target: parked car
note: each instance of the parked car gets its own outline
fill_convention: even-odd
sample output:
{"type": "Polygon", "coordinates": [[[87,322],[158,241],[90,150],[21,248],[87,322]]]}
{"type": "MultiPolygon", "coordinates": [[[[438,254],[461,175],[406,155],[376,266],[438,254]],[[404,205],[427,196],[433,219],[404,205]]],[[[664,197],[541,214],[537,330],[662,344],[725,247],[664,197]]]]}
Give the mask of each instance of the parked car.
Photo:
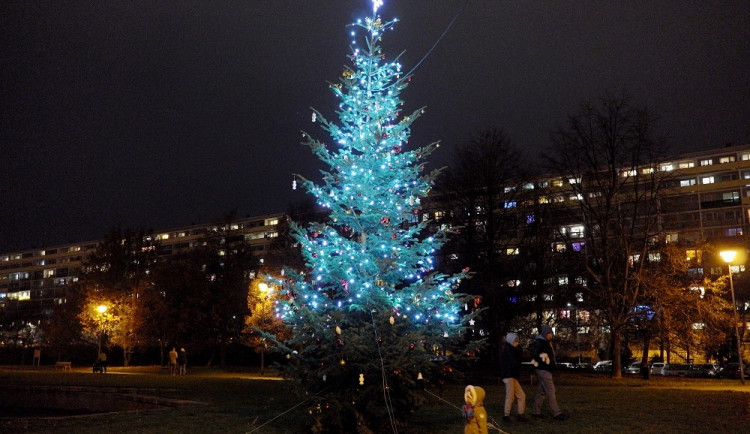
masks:
{"type": "Polygon", "coordinates": [[[691,371],[693,371],[691,364],[665,364],[662,371],[664,376],[689,376],[691,371]]]}
{"type": "MultiPolygon", "coordinates": [[[[739,363],[728,363],[719,368],[717,373],[717,377],[724,378],[736,379],[740,378],[739,363]]],[[[750,373],[750,367],[745,366],[745,378],[750,377],[747,373],[750,373]]]]}
{"type": "Polygon", "coordinates": [[[700,365],[698,368],[699,376],[705,378],[713,378],[717,377],[718,370],[718,366],[713,363],[707,363],[700,365]]]}
{"type": "Polygon", "coordinates": [[[591,369],[591,364],[586,362],[582,362],[574,365],[574,369],[586,370],[591,369]]]}
{"type": "Polygon", "coordinates": [[[650,374],[653,375],[665,375],[664,372],[663,368],[665,367],[665,363],[661,362],[653,362],[650,369],[650,374]]]}
{"type": "Polygon", "coordinates": [[[612,370],[612,361],[610,360],[603,360],[605,361],[600,361],[595,364],[593,370],[599,372],[611,372],[612,370]]]}
{"type": "Polygon", "coordinates": [[[640,371],[642,362],[638,361],[640,362],[635,362],[626,367],[623,371],[626,374],[640,374],[640,371]]]}

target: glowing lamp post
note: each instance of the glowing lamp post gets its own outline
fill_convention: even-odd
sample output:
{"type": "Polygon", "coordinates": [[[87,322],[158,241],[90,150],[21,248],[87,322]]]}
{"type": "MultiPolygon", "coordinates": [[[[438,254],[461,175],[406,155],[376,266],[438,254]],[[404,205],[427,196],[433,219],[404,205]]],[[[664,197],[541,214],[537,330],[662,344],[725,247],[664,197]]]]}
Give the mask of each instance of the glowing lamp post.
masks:
{"type": "MultiPolygon", "coordinates": [[[[273,288],[268,286],[266,283],[260,283],[258,287],[260,294],[260,302],[257,306],[261,307],[261,322],[260,327],[262,330],[265,326],[266,320],[266,311],[267,305],[270,299],[273,288]]],[[[261,337],[261,348],[260,355],[261,353],[260,375],[264,375],[264,363],[265,343],[265,339],[261,337]]]]}
{"type": "Polygon", "coordinates": [[[99,312],[100,324],[100,332],[98,342],[98,346],[97,357],[101,353],[102,343],[104,332],[104,322],[103,318],[106,313],[107,309],[108,309],[106,305],[100,305],[95,309],[99,312]]]}
{"type": "Polygon", "coordinates": [[[727,251],[721,251],[720,255],[724,261],[728,264],[728,268],[730,285],[730,289],[732,300],[732,306],[734,322],[734,327],[736,342],[736,348],[738,356],[739,367],[741,383],[745,385],[744,373],[744,369],[742,357],[742,349],[738,327],[739,318],[737,313],[731,266],[731,262],[735,259],[737,252],[732,250],[727,251]]]}

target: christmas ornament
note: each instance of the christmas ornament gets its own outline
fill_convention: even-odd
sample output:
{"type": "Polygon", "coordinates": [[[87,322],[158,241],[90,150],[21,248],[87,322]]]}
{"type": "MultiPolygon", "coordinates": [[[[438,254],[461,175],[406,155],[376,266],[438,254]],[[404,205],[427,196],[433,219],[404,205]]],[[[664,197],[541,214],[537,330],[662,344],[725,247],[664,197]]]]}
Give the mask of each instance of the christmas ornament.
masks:
{"type": "Polygon", "coordinates": [[[389,322],[392,326],[395,322],[395,320],[393,316],[390,316],[389,321],[389,322]]]}
{"type": "Polygon", "coordinates": [[[359,385],[364,385],[364,374],[360,373],[362,374],[359,374],[359,385]]]}

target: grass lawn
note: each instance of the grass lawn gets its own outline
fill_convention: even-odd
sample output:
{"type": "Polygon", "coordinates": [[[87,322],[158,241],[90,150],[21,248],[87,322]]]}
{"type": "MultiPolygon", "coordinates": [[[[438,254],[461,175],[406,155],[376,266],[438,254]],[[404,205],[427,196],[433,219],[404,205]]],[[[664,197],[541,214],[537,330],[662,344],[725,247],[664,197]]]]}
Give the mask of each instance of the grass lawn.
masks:
{"type": "MultiPolygon", "coordinates": [[[[110,368],[109,375],[93,374],[88,370],[56,371],[44,367],[36,370],[7,367],[0,369],[0,387],[10,385],[83,386],[125,388],[139,388],[141,393],[169,398],[199,401],[206,404],[167,409],[55,418],[7,418],[0,408],[0,432],[17,433],[151,433],[303,433],[308,403],[303,403],[285,390],[283,382],[258,376],[246,369],[237,372],[194,368],[184,378],[165,375],[160,368],[110,368]]],[[[504,390],[496,378],[474,382],[487,390],[485,406],[489,415],[504,432],[515,433],[750,433],[750,384],[741,387],[738,380],[714,380],[653,378],[648,382],[634,378],[615,380],[600,376],[558,373],[556,379],[559,403],[571,417],[567,422],[553,422],[550,417],[525,424],[501,424],[504,390]]],[[[463,421],[460,414],[464,385],[457,384],[446,388],[442,400],[435,398],[415,413],[409,423],[408,433],[426,434],[463,433],[463,421]]],[[[530,406],[536,389],[525,377],[523,383],[530,406]]]]}

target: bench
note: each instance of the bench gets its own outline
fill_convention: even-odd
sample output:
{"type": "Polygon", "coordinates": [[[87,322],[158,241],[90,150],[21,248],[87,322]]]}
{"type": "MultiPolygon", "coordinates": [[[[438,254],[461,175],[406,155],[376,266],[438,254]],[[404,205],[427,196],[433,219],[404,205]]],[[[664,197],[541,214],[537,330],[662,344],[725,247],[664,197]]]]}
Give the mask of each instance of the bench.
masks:
{"type": "Polygon", "coordinates": [[[55,370],[60,369],[64,371],[66,370],[70,371],[71,369],[71,363],[73,363],[69,361],[65,362],[59,361],[55,363],[55,370]]]}

